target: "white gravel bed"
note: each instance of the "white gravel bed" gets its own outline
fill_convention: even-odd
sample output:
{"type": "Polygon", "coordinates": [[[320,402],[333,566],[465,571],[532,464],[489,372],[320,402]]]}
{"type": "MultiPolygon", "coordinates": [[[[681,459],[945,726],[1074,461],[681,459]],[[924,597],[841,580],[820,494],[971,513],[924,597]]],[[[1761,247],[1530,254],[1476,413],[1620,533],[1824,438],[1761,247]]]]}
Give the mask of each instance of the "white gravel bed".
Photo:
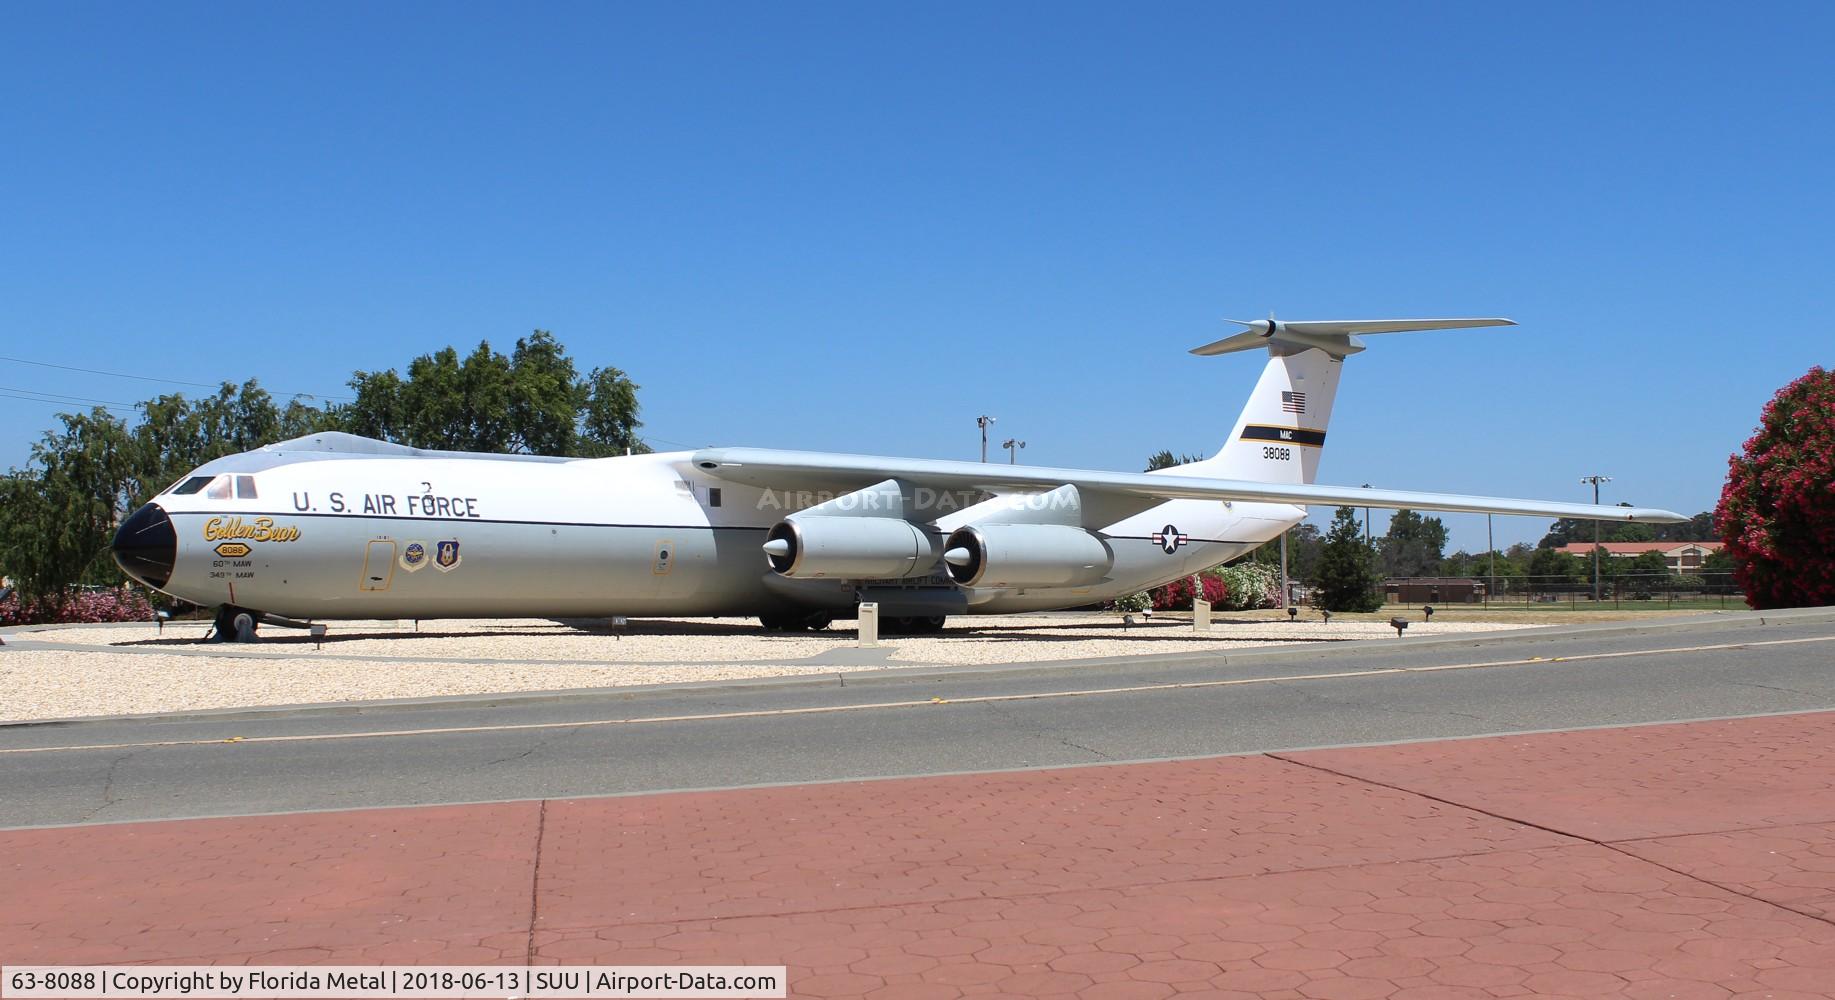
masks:
{"type": "MultiPolygon", "coordinates": [[[[250,645],[199,644],[205,623],[168,624],[162,636],[152,625],[36,629],[18,633],[0,655],[0,721],[290,704],[644,685],[871,670],[918,665],[965,666],[1204,651],[1301,642],[1393,637],[1393,629],[1380,622],[1219,622],[1209,636],[1195,634],[1187,621],[1159,620],[1125,629],[1114,616],[1013,616],[970,620],[939,635],[885,638],[881,652],[855,649],[853,629],[840,626],[822,633],[771,634],[737,619],[642,620],[623,628],[585,628],[532,620],[425,621],[398,631],[396,622],[336,622],[321,652],[304,633],[267,626],[261,643],[250,645]],[[82,650],[65,651],[24,648],[21,640],[81,644],[82,650]],[[386,662],[351,657],[391,657],[386,662]]],[[[1415,621],[1407,631],[1410,637],[1522,628],[1528,625],[1415,621]]]]}
{"type": "MultiPolygon", "coordinates": [[[[855,632],[848,621],[821,632],[774,633],[761,630],[752,619],[639,619],[624,627],[568,625],[546,620],[515,619],[333,622],[321,652],[305,632],[263,625],[261,642],[250,645],[199,644],[209,625],[195,621],[169,624],[162,635],[152,624],[36,629],[18,634],[19,639],[83,645],[94,649],[170,650],[191,653],[311,654],[316,657],[386,657],[507,661],[561,661],[584,664],[751,663],[802,659],[854,647],[855,632]]],[[[1150,654],[1299,641],[1334,641],[1395,636],[1394,630],[1382,622],[1277,621],[1272,612],[1266,621],[1217,621],[1209,635],[1195,634],[1188,620],[1161,618],[1127,627],[1114,615],[1039,615],[954,618],[945,633],[924,636],[883,636],[882,643],[898,662],[966,665],[1150,654]]],[[[1499,623],[1427,622],[1414,620],[1408,628],[1409,638],[1531,626],[1499,623]]]]}

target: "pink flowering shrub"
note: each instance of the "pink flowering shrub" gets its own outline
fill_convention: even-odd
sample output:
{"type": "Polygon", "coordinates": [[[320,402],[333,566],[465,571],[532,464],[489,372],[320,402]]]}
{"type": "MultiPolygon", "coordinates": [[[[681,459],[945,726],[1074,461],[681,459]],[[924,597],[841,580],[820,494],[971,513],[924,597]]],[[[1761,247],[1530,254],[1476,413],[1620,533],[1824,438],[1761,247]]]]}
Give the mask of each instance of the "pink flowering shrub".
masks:
{"type": "Polygon", "coordinates": [[[1760,428],[1729,461],[1729,474],[1715,513],[1715,524],[1733,561],[1733,572],[1751,607],[1761,609],[1835,604],[1835,374],[1816,367],[1783,389],[1762,409],[1760,428]]]}
{"type": "MultiPolygon", "coordinates": [[[[1193,590],[1191,577],[1182,577],[1150,592],[1155,610],[1190,610],[1193,606],[1193,590]]],[[[1221,604],[1227,595],[1227,585],[1218,576],[1206,575],[1201,577],[1204,599],[1215,605],[1221,604]]]]}
{"type": "Polygon", "coordinates": [[[58,623],[81,623],[147,621],[153,620],[153,610],[146,597],[138,591],[112,588],[104,590],[79,590],[66,593],[61,602],[46,598],[22,605],[18,594],[10,594],[0,601],[0,626],[58,623]]]}

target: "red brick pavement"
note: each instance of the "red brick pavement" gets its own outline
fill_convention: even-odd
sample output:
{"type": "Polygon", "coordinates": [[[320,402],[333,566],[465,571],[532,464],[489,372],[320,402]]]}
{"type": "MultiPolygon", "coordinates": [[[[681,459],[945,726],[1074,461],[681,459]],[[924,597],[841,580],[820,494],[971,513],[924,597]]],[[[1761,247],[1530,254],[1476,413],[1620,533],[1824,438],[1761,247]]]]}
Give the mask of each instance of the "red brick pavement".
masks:
{"type": "Polygon", "coordinates": [[[101,962],[788,963],[794,995],[905,998],[976,996],[1391,998],[1835,996],[1835,713],[1113,767],[631,797],[35,830],[0,835],[0,962],[101,962]]]}

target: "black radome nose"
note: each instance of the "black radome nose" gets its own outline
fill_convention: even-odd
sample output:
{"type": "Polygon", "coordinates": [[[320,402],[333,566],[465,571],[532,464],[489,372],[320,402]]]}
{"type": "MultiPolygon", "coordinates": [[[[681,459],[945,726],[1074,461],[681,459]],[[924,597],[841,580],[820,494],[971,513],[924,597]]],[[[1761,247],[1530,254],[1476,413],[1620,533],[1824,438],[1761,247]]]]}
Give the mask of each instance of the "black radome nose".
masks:
{"type": "Polygon", "coordinates": [[[175,529],[166,511],[156,503],[148,503],[133,513],[119,526],[112,544],[113,557],[123,572],[137,581],[156,589],[164,586],[171,577],[176,557],[177,541],[175,529]]]}

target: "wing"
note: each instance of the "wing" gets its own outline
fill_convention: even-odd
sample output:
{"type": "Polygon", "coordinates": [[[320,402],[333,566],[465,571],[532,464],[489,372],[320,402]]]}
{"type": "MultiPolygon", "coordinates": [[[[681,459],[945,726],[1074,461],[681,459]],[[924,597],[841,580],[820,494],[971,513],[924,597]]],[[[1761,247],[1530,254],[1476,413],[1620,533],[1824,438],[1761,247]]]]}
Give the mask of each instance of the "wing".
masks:
{"type": "Polygon", "coordinates": [[[1013,466],[990,463],[923,460],[748,448],[714,448],[694,452],[690,461],[704,473],[733,483],[769,489],[832,489],[849,492],[894,478],[940,490],[977,490],[994,494],[1047,490],[1070,484],[1085,493],[1154,500],[1181,498],[1348,506],[1667,523],[1687,521],[1681,514],[1659,509],[1307,484],[1276,484],[1179,476],[1013,466]]]}

